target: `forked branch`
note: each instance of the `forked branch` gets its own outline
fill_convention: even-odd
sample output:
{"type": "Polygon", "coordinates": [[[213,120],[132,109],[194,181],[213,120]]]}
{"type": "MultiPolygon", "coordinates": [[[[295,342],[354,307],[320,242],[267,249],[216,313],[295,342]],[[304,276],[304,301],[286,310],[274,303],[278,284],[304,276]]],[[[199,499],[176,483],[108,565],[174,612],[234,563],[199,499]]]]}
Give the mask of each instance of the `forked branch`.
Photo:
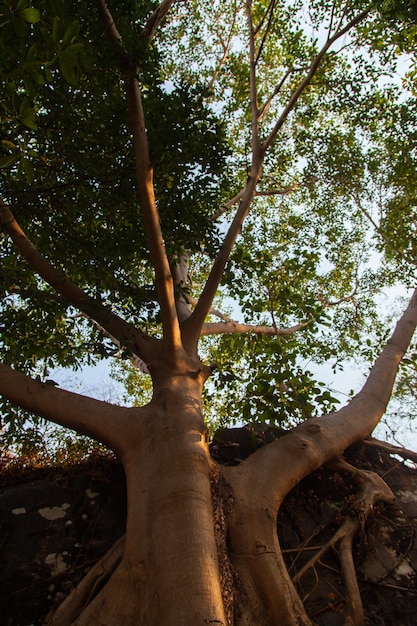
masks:
{"type": "Polygon", "coordinates": [[[171,7],[177,0],[163,0],[150,16],[145,26],[142,31],[142,37],[149,41],[151,41],[155,35],[156,31],[164,20],[171,7]]]}
{"type": "Polygon", "coordinates": [[[258,129],[258,118],[255,53],[254,31],[251,12],[251,0],[246,1],[246,11],[249,29],[250,69],[250,96],[252,139],[252,161],[250,174],[245,187],[239,196],[239,206],[233,220],[223,241],[222,247],[215,260],[199,300],[192,314],[186,322],[187,338],[191,345],[197,345],[204,322],[211,307],[225,268],[236,240],[241,230],[244,221],[249,212],[259,179],[260,178],[264,153],[261,147],[258,129]]]}

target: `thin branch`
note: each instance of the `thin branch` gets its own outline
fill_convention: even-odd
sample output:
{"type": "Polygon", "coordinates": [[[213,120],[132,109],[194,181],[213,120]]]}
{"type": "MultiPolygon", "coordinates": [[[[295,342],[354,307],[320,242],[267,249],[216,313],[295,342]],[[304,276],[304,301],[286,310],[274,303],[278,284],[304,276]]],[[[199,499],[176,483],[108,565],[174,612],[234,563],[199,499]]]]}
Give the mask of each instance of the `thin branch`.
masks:
{"type": "MultiPolygon", "coordinates": [[[[278,195],[284,196],[289,194],[298,189],[309,186],[315,184],[318,180],[315,176],[308,181],[298,183],[279,189],[264,191],[265,190],[255,191],[254,197],[261,197],[278,195]]],[[[211,219],[212,221],[216,221],[218,219],[224,214],[235,204],[242,198],[245,189],[241,189],[233,198],[223,205],[211,219]]]]}
{"type": "Polygon", "coordinates": [[[109,334],[117,338],[121,345],[133,353],[138,355],[147,362],[156,349],[157,340],[147,336],[132,325],[126,322],[108,309],[103,304],[91,297],[76,285],[62,272],[56,268],[36,250],[20,227],[4,201],[0,197],[0,223],[3,229],[11,238],[17,247],[20,253],[34,271],[46,281],[56,293],[64,297],[67,302],[103,327],[109,334]]]}
{"type": "Polygon", "coordinates": [[[343,303],[349,302],[353,300],[357,294],[358,292],[359,284],[358,279],[355,286],[355,287],[352,293],[339,299],[334,301],[330,301],[326,298],[322,297],[323,298],[319,298],[321,302],[322,305],[327,308],[328,307],[335,307],[343,303]]]}
{"type": "Polygon", "coordinates": [[[232,22],[226,42],[223,41],[223,37],[219,36],[220,41],[223,47],[223,54],[216,68],[208,86],[208,91],[211,91],[216,81],[218,76],[228,57],[230,50],[233,34],[237,17],[237,7],[235,3],[235,9],[232,22]]]}
{"type": "Polygon", "coordinates": [[[336,28],[336,32],[340,29],[347,12],[347,10],[350,4],[350,0],[347,0],[344,7],[338,24],[336,28]]]}
{"type": "MultiPolygon", "coordinates": [[[[130,355],[130,360],[137,369],[143,373],[149,374],[150,373],[146,364],[140,357],[135,354],[130,355]]],[[[107,331],[94,320],[92,320],[97,329],[104,334],[120,349],[124,348],[123,347],[119,340],[107,331]]]]}
{"type": "Polygon", "coordinates": [[[261,173],[262,163],[264,155],[260,142],[258,130],[258,118],[254,38],[254,33],[251,14],[251,0],[247,0],[246,8],[249,30],[250,68],[250,94],[252,129],[252,161],[250,173],[245,187],[241,194],[239,207],[225,237],[220,251],[215,260],[199,300],[192,314],[183,326],[185,332],[182,337],[186,337],[191,347],[196,347],[206,317],[210,309],[222,277],[233,246],[242,228],[243,223],[249,211],[261,173]]]}
{"type": "Polygon", "coordinates": [[[254,36],[256,37],[259,32],[262,28],[266,18],[270,13],[271,12],[273,12],[273,8],[275,4],[276,0],[270,0],[270,2],[265,12],[258,25],[254,30],[254,36]]]}
{"type": "Polygon", "coordinates": [[[273,92],[266,101],[259,111],[258,117],[259,121],[262,119],[267,112],[273,99],[279,94],[285,83],[294,71],[294,67],[289,67],[286,72],[279,83],[278,83],[273,92]]]}
{"type": "Polygon", "coordinates": [[[364,216],[370,223],[373,227],[375,231],[381,238],[395,253],[399,258],[414,266],[417,266],[417,261],[413,260],[412,256],[408,255],[407,258],[402,251],[393,244],[392,238],[389,237],[375,221],[370,213],[366,210],[361,201],[357,193],[353,193],[352,196],[356,203],[357,207],[364,216]]]}
{"type": "Polygon", "coordinates": [[[315,320],[311,319],[312,320],[287,328],[278,328],[267,326],[238,323],[231,320],[227,322],[213,323],[205,323],[202,328],[201,336],[220,334],[233,334],[237,333],[242,334],[254,334],[266,336],[289,336],[294,334],[304,328],[315,320]]]}
{"type": "Polygon", "coordinates": [[[254,29],[252,20],[251,5],[251,0],[247,0],[246,5],[246,9],[249,32],[249,58],[250,80],[250,95],[251,117],[252,141],[252,150],[253,154],[257,154],[260,148],[259,129],[258,117],[259,113],[256,74],[256,65],[255,40],[254,29]]]}
{"type": "Polygon", "coordinates": [[[245,188],[243,188],[217,211],[211,218],[212,222],[216,221],[231,208],[236,204],[241,201],[242,198],[245,190],[245,188]]]}
{"type": "MultiPolygon", "coordinates": [[[[307,321],[288,328],[281,328],[266,326],[245,324],[237,322],[217,309],[211,308],[208,313],[224,321],[220,323],[204,323],[201,333],[201,336],[220,334],[250,333],[268,336],[289,336],[304,328],[316,320],[313,318],[307,321]]],[[[193,305],[197,304],[198,300],[188,295],[187,297],[188,302],[193,305]]]]}
{"type": "Polygon", "coordinates": [[[255,197],[283,196],[288,195],[293,192],[304,187],[307,187],[315,184],[318,179],[314,177],[307,181],[298,183],[279,189],[264,191],[256,191],[255,197]]]}
{"type": "Polygon", "coordinates": [[[329,39],[326,42],[311,64],[308,72],[291,97],[288,103],[262,147],[265,152],[274,141],[277,134],[283,125],[289,115],[294,108],[299,98],[312,81],[321,63],[327,52],[334,43],[348,32],[352,28],[361,22],[369,14],[369,8],[359,14],[354,18],[342,29],[337,32],[329,39]]]}
{"type": "MultiPolygon", "coordinates": [[[[220,311],[216,309],[212,308],[211,307],[208,313],[208,314],[217,317],[225,322],[227,322],[234,323],[234,322],[231,318],[220,311]]],[[[189,295],[188,294],[187,299],[189,303],[190,304],[194,306],[197,304],[198,300],[189,295]]]]}
{"type": "Polygon", "coordinates": [[[332,32],[335,15],[336,7],[336,3],[333,3],[331,11],[330,21],[329,22],[328,35],[327,39],[329,39],[331,36],[331,32],[332,32]]]}
{"type": "Polygon", "coordinates": [[[195,345],[198,341],[205,319],[209,312],[226,265],[230,256],[231,251],[238,236],[241,231],[244,220],[248,213],[254,196],[256,184],[260,176],[261,166],[261,159],[252,166],[252,174],[244,190],[239,207],[224,239],[223,244],[215,260],[202,292],[195,308],[188,320],[184,323],[183,328],[187,335],[189,343],[195,345]]]}
{"type": "Polygon", "coordinates": [[[330,540],[318,550],[316,554],[301,568],[293,579],[294,583],[299,582],[305,573],[316,565],[328,550],[339,545],[339,554],[349,602],[347,608],[352,626],[363,624],[363,607],[352,552],[354,538],[357,533],[364,525],[367,519],[373,510],[374,502],[381,501],[391,503],[394,499],[393,493],[380,476],[373,472],[365,470],[359,470],[341,459],[335,459],[325,466],[336,471],[340,470],[351,473],[361,481],[362,486],[354,505],[354,513],[349,515],[330,540]]]}
{"type": "MultiPolygon", "coordinates": [[[[259,47],[258,52],[255,59],[255,65],[257,65],[262,53],[263,48],[269,33],[272,23],[275,1],[277,0],[271,0],[265,15],[269,13],[267,25],[262,37],[261,43],[259,47]]],[[[254,32],[254,39],[256,36],[259,31],[259,26],[254,32]]]]}

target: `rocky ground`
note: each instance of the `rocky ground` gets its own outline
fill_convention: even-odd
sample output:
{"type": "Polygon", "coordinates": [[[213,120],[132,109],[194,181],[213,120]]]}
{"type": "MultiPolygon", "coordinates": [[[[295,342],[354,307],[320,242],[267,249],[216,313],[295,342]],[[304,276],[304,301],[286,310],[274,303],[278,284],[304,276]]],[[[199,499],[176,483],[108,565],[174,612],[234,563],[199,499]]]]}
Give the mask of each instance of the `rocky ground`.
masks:
{"type": "MultiPolygon", "coordinates": [[[[5,626],[33,626],[43,624],[51,608],[57,605],[124,531],[126,503],[123,470],[113,459],[98,454],[81,463],[50,467],[18,463],[4,463],[0,472],[0,562],[0,625],[5,626]]],[[[374,512],[361,527],[354,540],[354,557],[367,623],[376,626],[414,626],[417,622],[417,470],[413,463],[404,461],[385,450],[368,442],[355,445],[346,451],[344,459],[359,469],[377,472],[397,496],[394,504],[376,506],[374,512]]],[[[338,546],[331,541],[347,521],[358,514],[354,504],[361,476],[336,469],[322,468],[307,478],[290,493],[280,511],[278,522],[279,539],[291,575],[298,579],[297,586],[314,622],[323,626],[343,625],[346,601],[338,546]]],[[[258,425],[249,425],[243,428],[219,432],[211,444],[212,456],[220,463],[235,464],[284,432],[258,425]]]]}

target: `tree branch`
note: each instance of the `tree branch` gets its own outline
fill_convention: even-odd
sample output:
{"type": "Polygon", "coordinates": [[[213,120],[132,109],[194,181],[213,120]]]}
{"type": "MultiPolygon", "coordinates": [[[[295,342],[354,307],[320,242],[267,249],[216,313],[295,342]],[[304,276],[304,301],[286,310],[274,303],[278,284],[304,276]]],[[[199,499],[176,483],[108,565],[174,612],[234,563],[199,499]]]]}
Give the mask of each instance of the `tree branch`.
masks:
{"type": "Polygon", "coordinates": [[[264,506],[264,500],[267,496],[275,501],[273,513],[277,512],[282,500],[295,484],[325,463],[338,456],[350,445],[367,437],[377,425],[386,409],[393,387],[399,364],[408,347],[417,326],[417,289],[413,295],[407,308],[398,322],[390,339],[375,362],[362,390],[342,409],[324,416],[307,420],[295,428],[283,438],[278,439],[259,450],[237,466],[239,469],[235,477],[235,467],[224,468],[225,477],[232,485],[237,480],[242,498],[251,498],[251,507],[256,505],[255,500],[259,497],[260,506],[264,506]]]}
{"type": "MultiPolygon", "coordinates": [[[[144,225],[151,257],[155,272],[156,286],[161,312],[164,342],[173,353],[181,346],[181,337],[175,302],[174,285],[164,243],[155,199],[153,181],[153,169],[150,161],[149,150],[141,92],[137,77],[139,70],[130,63],[119,32],[105,1],[99,0],[99,11],[105,26],[106,32],[112,45],[119,51],[120,59],[119,63],[120,69],[126,78],[125,84],[128,103],[129,121],[136,161],[136,176],[144,225]]],[[[148,21],[143,32],[142,36],[149,41],[158,26],[175,0],[164,0],[148,21]]]]}
{"type": "Polygon", "coordinates": [[[48,420],[89,436],[103,443],[119,454],[126,446],[126,429],[132,427],[132,419],[137,425],[137,432],[129,431],[129,437],[138,435],[143,436],[141,421],[137,419],[140,409],[120,407],[101,401],[60,389],[56,387],[33,379],[21,373],[16,371],[4,364],[0,364],[0,391],[1,395],[22,408],[48,420]]]}
{"type": "Polygon", "coordinates": [[[251,12],[251,0],[247,0],[246,8],[249,30],[250,68],[250,94],[252,137],[252,161],[250,174],[246,186],[240,195],[239,207],[225,237],[220,251],[215,260],[201,295],[193,312],[183,325],[183,329],[187,331],[183,336],[191,348],[196,347],[206,317],[210,309],[222,277],[233,246],[242,228],[243,223],[249,211],[261,173],[264,152],[261,146],[258,131],[258,118],[254,34],[251,12]]]}
{"type": "Polygon", "coordinates": [[[279,83],[277,85],[272,93],[267,99],[263,106],[261,108],[259,112],[258,116],[259,122],[267,112],[273,99],[278,95],[284,85],[286,81],[291,75],[294,71],[294,67],[289,67],[279,83]]]}
{"type": "Polygon", "coordinates": [[[227,58],[230,51],[231,44],[236,21],[237,13],[237,6],[235,2],[233,19],[228,33],[227,42],[224,42],[223,38],[217,33],[219,37],[221,45],[223,46],[223,53],[221,58],[219,62],[207,87],[208,91],[211,91],[224,64],[227,58]]]}
{"type": "Polygon", "coordinates": [[[288,328],[282,328],[278,329],[273,327],[238,323],[231,320],[218,323],[205,323],[202,328],[201,336],[220,334],[233,334],[237,333],[244,334],[250,334],[249,333],[267,336],[289,336],[304,328],[314,320],[312,319],[308,321],[288,328]]]}
{"type": "Polygon", "coordinates": [[[77,286],[62,272],[56,268],[36,250],[20,227],[4,201],[0,197],[0,223],[3,229],[11,238],[17,247],[20,253],[34,271],[40,276],[59,294],[65,298],[67,302],[82,312],[89,318],[93,319],[111,335],[116,338],[121,345],[147,362],[155,351],[157,340],[146,335],[132,325],[126,322],[87,294],[77,286]]]}
{"type": "Polygon", "coordinates": [[[342,459],[337,459],[325,466],[335,471],[348,471],[361,481],[361,488],[353,504],[353,512],[345,520],[330,540],[316,552],[314,556],[299,570],[293,579],[294,583],[299,582],[306,572],[317,564],[327,551],[338,546],[341,564],[347,592],[347,609],[349,617],[349,624],[360,626],[364,619],[362,602],[354,564],[352,551],[354,538],[359,530],[363,527],[367,519],[373,510],[375,502],[383,501],[391,504],[395,498],[391,490],[377,473],[366,470],[360,470],[347,463],[342,459]]]}
{"type": "Polygon", "coordinates": [[[364,444],[371,447],[375,447],[384,451],[390,454],[397,455],[401,457],[406,460],[410,460],[417,464],[417,452],[398,446],[391,444],[372,438],[367,438],[363,440],[364,444]]]}
{"type": "Polygon", "coordinates": [[[157,30],[165,18],[171,7],[177,0],[163,0],[157,8],[151,15],[142,31],[142,37],[150,42],[153,38],[157,30]]]}

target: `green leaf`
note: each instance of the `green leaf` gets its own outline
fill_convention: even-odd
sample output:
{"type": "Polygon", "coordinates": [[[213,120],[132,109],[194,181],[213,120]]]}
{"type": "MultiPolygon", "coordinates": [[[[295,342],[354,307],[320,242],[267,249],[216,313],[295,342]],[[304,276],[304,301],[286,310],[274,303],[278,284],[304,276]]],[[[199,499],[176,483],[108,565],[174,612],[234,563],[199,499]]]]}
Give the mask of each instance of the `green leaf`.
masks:
{"type": "Polygon", "coordinates": [[[29,100],[25,98],[22,103],[20,107],[20,114],[22,123],[29,128],[34,129],[32,130],[37,130],[37,125],[35,121],[35,111],[29,100]]]}
{"type": "Polygon", "coordinates": [[[15,163],[18,159],[19,158],[19,154],[11,154],[13,155],[9,155],[2,157],[0,157],[0,168],[5,168],[9,167],[15,163]]]}
{"type": "Polygon", "coordinates": [[[76,20],[70,24],[65,33],[62,40],[62,46],[65,47],[72,43],[77,36],[79,32],[80,28],[80,24],[78,20],[76,20]]]}
{"type": "Polygon", "coordinates": [[[33,166],[31,162],[28,158],[25,157],[22,159],[20,164],[28,183],[32,183],[34,179],[34,175],[35,177],[33,166]]]}
{"type": "Polygon", "coordinates": [[[26,9],[19,10],[17,14],[23,20],[29,23],[35,23],[39,22],[41,18],[41,14],[39,10],[35,8],[24,8],[26,9]]]}
{"type": "Polygon", "coordinates": [[[77,78],[74,69],[74,64],[72,55],[67,55],[63,52],[59,57],[59,66],[62,73],[67,82],[74,85],[77,84],[77,78]]]}

